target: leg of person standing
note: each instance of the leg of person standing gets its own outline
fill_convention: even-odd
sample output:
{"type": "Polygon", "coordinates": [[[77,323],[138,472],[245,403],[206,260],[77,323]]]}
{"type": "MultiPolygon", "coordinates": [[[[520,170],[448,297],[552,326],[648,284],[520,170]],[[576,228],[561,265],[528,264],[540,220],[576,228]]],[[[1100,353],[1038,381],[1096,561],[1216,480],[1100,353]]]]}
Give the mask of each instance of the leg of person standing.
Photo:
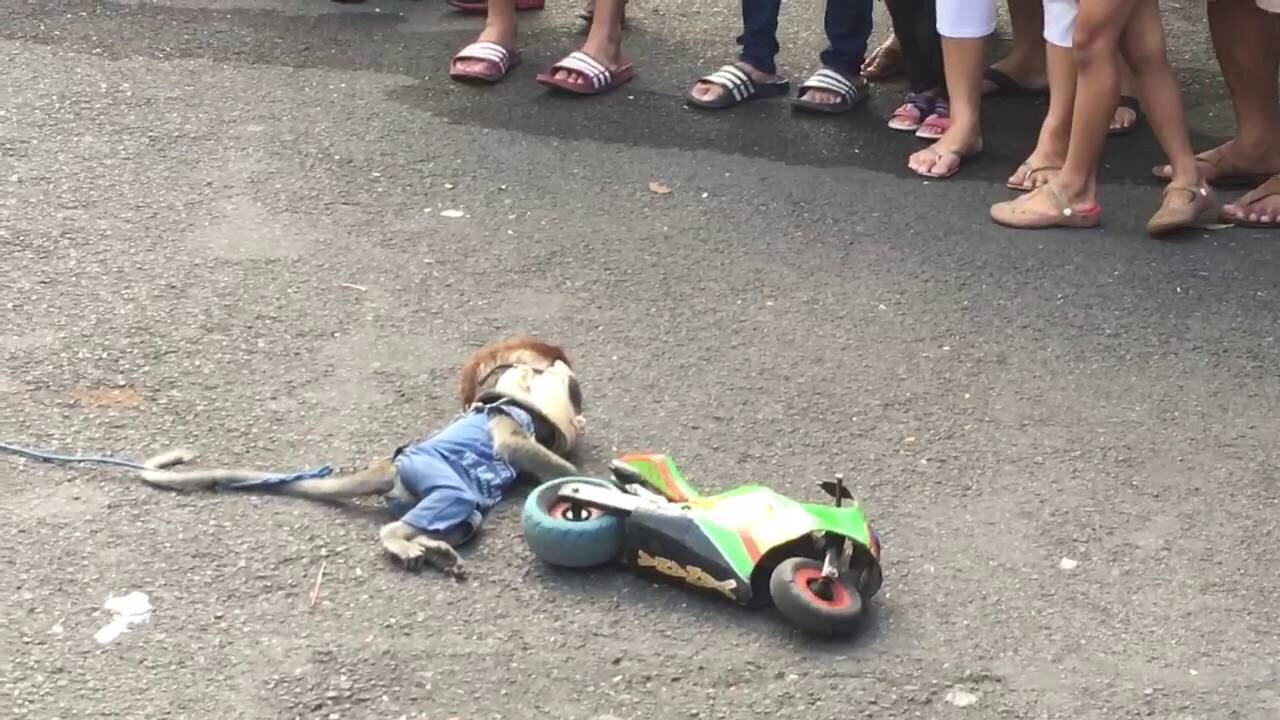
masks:
{"type": "Polygon", "coordinates": [[[992,206],[992,219],[1014,227],[1045,227],[1050,226],[1093,227],[1100,222],[1101,208],[1097,201],[1097,169],[1119,95],[1119,49],[1135,73],[1144,107],[1152,110],[1150,123],[1162,147],[1172,160],[1173,174],[1160,208],[1147,224],[1148,232],[1156,237],[1193,223],[1201,215],[1216,206],[1216,199],[1203,180],[1192,154],[1178,82],[1169,65],[1157,0],[1081,0],[1072,41],[1077,69],[1076,97],[1066,162],[1056,177],[1020,199],[992,206]]]}
{"type": "Polygon", "coordinates": [[[945,80],[950,106],[950,124],[942,136],[930,146],[910,155],[908,166],[919,175],[936,178],[949,177],[958,171],[964,158],[982,152],[980,113],[984,60],[985,38],[994,32],[996,21],[995,0],[937,0],[937,29],[941,39],[945,80]]]}
{"type": "Polygon", "coordinates": [[[888,124],[891,129],[914,132],[919,136],[935,139],[933,128],[921,129],[927,119],[935,119],[934,126],[941,125],[938,136],[947,128],[937,121],[947,117],[941,43],[936,24],[936,0],[885,0],[898,42],[909,87],[904,103],[894,110],[888,124]]]}
{"type": "Polygon", "coordinates": [[[1280,228],[1280,94],[1276,89],[1280,73],[1280,0],[1233,1],[1212,0],[1208,3],[1210,27],[1218,60],[1231,96],[1238,128],[1236,138],[1222,150],[1232,158],[1249,159],[1249,165],[1270,177],[1240,199],[1224,207],[1222,217],[1227,221],[1250,226],[1280,228]]]}
{"type": "Polygon", "coordinates": [[[707,109],[726,109],[751,99],[774,97],[788,93],[790,89],[789,80],[778,76],[775,59],[780,47],[776,36],[782,0],[742,0],[741,9],[743,28],[736,41],[741,48],[737,62],[725,66],[697,80],[688,92],[687,99],[690,105],[707,109]]]}
{"type": "Polygon", "coordinates": [[[799,87],[793,106],[798,109],[830,113],[842,113],[853,109],[867,99],[867,82],[861,73],[872,29],[874,7],[872,0],[825,0],[824,28],[829,44],[820,54],[821,67],[799,87]]]}
{"type": "Polygon", "coordinates": [[[1062,167],[1068,151],[1076,89],[1076,67],[1073,57],[1072,38],[1078,7],[1077,0],[1043,0],[1044,29],[1050,94],[1048,110],[1041,127],[1036,147],[1008,180],[1007,185],[1013,189],[1029,191],[1040,186],[1062,167]]]}

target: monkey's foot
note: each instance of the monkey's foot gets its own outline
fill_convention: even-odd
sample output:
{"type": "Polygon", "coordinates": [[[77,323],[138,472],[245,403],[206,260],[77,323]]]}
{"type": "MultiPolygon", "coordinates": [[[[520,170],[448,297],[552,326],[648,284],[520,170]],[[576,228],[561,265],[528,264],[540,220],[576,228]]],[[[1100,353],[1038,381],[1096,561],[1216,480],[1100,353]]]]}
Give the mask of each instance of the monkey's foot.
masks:
{"type": "Polygon", "coordinates": [[[457,580],[464,580],[467,576],[467,571],[463,561],[454,548],[444,541],[423,536],[417,536],[412,540],[413,544],[418,545],[422,550],[424,560],[445,574],[457,580]]]}

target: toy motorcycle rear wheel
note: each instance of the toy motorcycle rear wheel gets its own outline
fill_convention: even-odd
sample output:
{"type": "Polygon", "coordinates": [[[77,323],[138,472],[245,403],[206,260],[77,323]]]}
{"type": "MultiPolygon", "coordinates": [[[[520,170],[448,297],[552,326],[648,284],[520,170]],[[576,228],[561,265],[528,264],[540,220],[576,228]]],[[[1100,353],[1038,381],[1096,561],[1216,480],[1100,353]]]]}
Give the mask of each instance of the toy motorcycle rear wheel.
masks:
{"type": "Polygon", "coordinates": [[[591,483],[613,488],[611,483],[592,478],[570,477],[546,482],[534,489],[527,497],[523,508],[522,525],[526,541],[535,556],[548,564],[566,567],[588,567],[604,564],[620,555],[624,538],[623,522],[621,517],[598,508],[558,498],[559,489],[567,483],[591,483]]]}
{"type": "Polygon", "coordinates": [[[852,633],[860,623],[863,607],[862,597],[851,578],[840,577],[828,583],[822,581],[822,562],[805,557],[791,557],[779,564],[771,574],[769,586],[774,605],[787,619],[804,630],[817,635],[842,636],[852,633]]]}

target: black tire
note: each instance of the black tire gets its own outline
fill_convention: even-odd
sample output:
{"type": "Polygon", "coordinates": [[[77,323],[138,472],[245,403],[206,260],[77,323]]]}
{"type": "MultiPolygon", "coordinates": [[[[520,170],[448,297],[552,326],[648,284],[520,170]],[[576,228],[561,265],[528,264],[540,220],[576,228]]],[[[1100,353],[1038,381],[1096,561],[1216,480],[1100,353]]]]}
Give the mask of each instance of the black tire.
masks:
{"type": "Polygon", "coordinates": [[[547,482],[535,488],[526,498],[522,515],[522,525],[525,538],[534,555],[542,561],[555,566],[579,568],[602,565],[621,555],[624,538],[623,518],[618,514],[587,506],[558,500],[557,495],[559,488],[568,483],[588,483],[616,489],[612,483],[592,478],[570,477],[547,482]]]}
{"type": "Polygon", "coordinates": [[[821,577],[823,564],[819,561],[804,557],[791,557],[779,564],[771,574],[769,585],[773,604],[791,622],[807,632],[822,636],[846,636],[852,633],[860,623],[863,607],[862,594],[843,575],[830,588],[830,597],[824,597],[824,589],[819,585],[815,591],[814,582],[821,577]]]}

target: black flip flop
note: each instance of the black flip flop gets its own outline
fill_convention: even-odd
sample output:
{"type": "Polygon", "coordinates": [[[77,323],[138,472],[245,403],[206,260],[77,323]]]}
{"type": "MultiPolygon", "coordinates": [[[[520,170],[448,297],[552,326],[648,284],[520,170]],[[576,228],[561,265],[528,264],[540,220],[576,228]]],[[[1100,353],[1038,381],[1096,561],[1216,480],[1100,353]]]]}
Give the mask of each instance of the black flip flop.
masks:
{"type": "Polygon", "coordinates": [[[859,74],[852,78],[832,69],[823,67],[819,69],[799,87],[796,98],[792,100],[793,109],[830,114],[840,114],[850,111],[868,98],[867,81],[859,74]],[[836,93],[840,96],[840,100],[834,103],[824,103],[805,99],[806,90],[825,90],[836,93]],[[854,79],[862,79],[862,84],[857,83],[854,79]]]}
{"type": "Polygon", "coordinates": [[[1048,88],[1033,88],[1022,85],[1007,74],[993,67],[987,67],[984,72],[983,78],[995,84],[996,88],[988,92],[984,93],[984,97],[1036,97],[1048,95],[1048,88]]]}
{"type": "Polygon", "coordinates": [[[699,82],[707,82],[723,87],[727,91],[714,100],[707,101],[696,98],[690,89],[686,99],[690,105],[705,109],[725,109],[753,99],[775,97],[787,94],[790,88],[790,80],[781,77],[767,83],[758,83],[745,70],[735,65],[730,64],[722,67],[716,71],[699,79],[699,82]]]}
{"type": "Polygon", "coordinates": [[[1124,136],[1133,132],[1141,125],[1144,120],[1144,114],[1139,101],[1136,97],[1125,95],[1121,95],[1117,107],[1125,107],[1133,110],[1135,114],[1135,118],[1132,124],[1127,127],[1112,129],[1108,128],[1108,135],[1112,137],[1124,136]]]}

